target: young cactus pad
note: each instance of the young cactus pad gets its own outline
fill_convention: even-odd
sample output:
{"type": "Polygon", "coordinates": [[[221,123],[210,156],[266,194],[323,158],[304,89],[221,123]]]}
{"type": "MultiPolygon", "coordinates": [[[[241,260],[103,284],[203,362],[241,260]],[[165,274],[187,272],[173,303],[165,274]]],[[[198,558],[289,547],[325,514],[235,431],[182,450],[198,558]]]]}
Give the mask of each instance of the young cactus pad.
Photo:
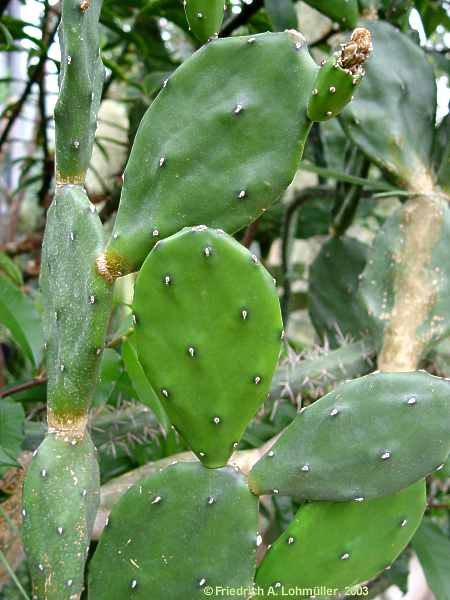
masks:
{"type": "Polygon", "coordinates": [[[446,380],[435,377],[423,372],[409,373],[376,373],[342,384],[299,414],[267,454],[258,462],[250,473],[249,486],[255,494],[277,493],[302,499],[344,501],[369,499],[394,493],[439,468],[446,460],[450,451],[450,383],[446,380]]]}
{"type": "Polygon", "coordinates": [[[306,112],[318,67],[311,58],[303,38],[299,33],[291,31],[215,40],[199,50],[177,69],[146,113],[139,128],[125,173],[121,200],[113,233],[104,261],[104,276],[114,278],[120,272],[137,270],[154,244],[184,227],[201,223],[235,232],[254,220],[277,200],[290,183],[295,174],[311,124],[306,112]]]}
{"type": "Polygon", "coordinates": [[[97,121],[97,114],[100,102],[104,73],[104,69],[99,50],[99,19],[102,0],[63,0],[61,3],[62,15],[59,33],[61,56],[61,66],[59,78],[60,92],[55,109],[56,139],[56,176],[58,184],[69,183],[80,184],[84,181],[91,157],[97,121]]]}
{"type": "Polygon", "coordinates": [[[350,41],[343,45],[340,51],[332,55],[328,60],[324,62],[317,76],[312,93],[312,97],[308,105],[308,117],[313,121],[325,121],[338,115],[351,100],[357,86],[362,80],[364,74],[363,65],[372,52],[371,34],[366,28],[357,28],[352,34],[350,41]]]}
{"type": "Polygon", "coordinates": [[[89,201],[83,189],[77,186],[65,186],[57,189],[54,200],[48,212],[46,229],[43,246],[40,282],[45,303],[44,326],[47,343],[48,394],[49,425],[57,429],[75,429],[77,418],[85,419],[85,413],[89,406],[97,378],[100,356],[104,343],[111,302],[111,287],[96,271],[96,258],[104,249],[102,225],[94,207],[89,201]]]}
{"type": "Polygon", "coordinates": [[[186,16],[190,29],[199,40],[204,43],[209,39],[218,36],[224,15],[224,0],[184,0],[184,4],[186,16]]]}
{"type": "Polygon", "coordinates": [[[137,348],[141,363],[152,385],[159,395],[172,422],[205,466],[218,467],[225,464],[247,425],[267,395],[280,350],[282,334],[282,324],[279,303],[273,279],[253,254],[224,232],[200,226],[183,230],[158,244],[148,256],[136,280],[134,304],[137,348]]]}
{"type": "Polygon", "coordinates": [[[308,596],[334,596],[348,587],[367,581],[391,565],[408,543],[420,524],[426,505],[425,483],[420,481],[395,495],[364,502],[331,503],[327,502],[311,503],[301,507],[293,521],[272,547],[268,551],[257,572],[256,584],[266,590],[273,589],[273,595],[291,595],[288,590],[297,587],[311,590],[308,596]],[[332,588],[331,592],[324,592],[324,588],[332,588]]]}
{"type": "Polygon", "coordinates": [[[341,115],[341,122],[348,136],[371,160],[409,187],[412,180],[417,187],[429,168],[433,139],[433,134],[436,111],[436,87],[433,69],[423,50],[407,36],[386,22],[371,21],[364,23],[372,34],[375,53],[367,65],[365,77],[354,100],[341,115]]]}
{"type": "Polygon", "coordinates": [[[244,476],[230,467],[214,470],[205,469],[200,463],[178,463],[168,467],[159,473],[140,481],[128,491],[113,509],[89,569],[89,598],[93,600],[129,600],[133,598],[159,600],[183,598],[190,600],[205,599],[205,587],[226,586],[233,588],[252,586],[256,559],[256,535],[258,520],[258,500],[248,491],[244,476]]]}
{"type": "Polygon", "coordinates": [[[28,469],[23,489],[22,534],[33,584],[33,600],[76,600],[80,598],[84,585],[84,565],[87,557],[92,530],[99,500],[99,472],[93,444],[87,432],[82,439],[56,434],[49,434],[38,449],[28,469]]]}
{"type": "Polygon", "coordinates": [[[450,276],[448,264],[448,249],[450,242],[450,213],[447,201],[439,196],[414,196],[389,218],[375,239],[360,284],[360,296],[370,317],[371,328],[379,343],[384,339],[384,349],[379,358],[379,365],[382,370],[386,364],[389,370],[408,371],[408,365],[419,363],[421,357],[432,344],[449,335],[450,331],[450,276]]]}

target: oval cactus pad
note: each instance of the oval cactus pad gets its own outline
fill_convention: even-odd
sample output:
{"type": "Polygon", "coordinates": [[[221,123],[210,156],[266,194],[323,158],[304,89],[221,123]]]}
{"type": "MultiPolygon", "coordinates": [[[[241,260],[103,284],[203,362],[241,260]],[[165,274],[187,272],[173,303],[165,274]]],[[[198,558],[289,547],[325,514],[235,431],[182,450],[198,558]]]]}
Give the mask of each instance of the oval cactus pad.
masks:
{"type": "Polygon", "coordinates": [[[172,422],[206,467],[217,467],[225,464],[246,427],[268,392],[280,349],[282,334],[282,324],[279,303],[273,279],[254,255],[225,233],[200,226],[186,229],[156,245],[144,263],[136,282],[134,306],[136,321],[136,339],[140,361],[151,383],[159,395],[172,422]]]}
{"type": "Polygon", "coordinates": [[[258,500],[249,492],[243,475],[230,467],[214,470],[206,469],[199,463],[175,463],[158,473],[141,480],[128,491],[113,509],[90,567],[89,596],[90,600],[182,600],[203,600],[210,590],[220,586],[234,588],[251,586],[256,564],[256,548],[258,513],[258,500]]]}

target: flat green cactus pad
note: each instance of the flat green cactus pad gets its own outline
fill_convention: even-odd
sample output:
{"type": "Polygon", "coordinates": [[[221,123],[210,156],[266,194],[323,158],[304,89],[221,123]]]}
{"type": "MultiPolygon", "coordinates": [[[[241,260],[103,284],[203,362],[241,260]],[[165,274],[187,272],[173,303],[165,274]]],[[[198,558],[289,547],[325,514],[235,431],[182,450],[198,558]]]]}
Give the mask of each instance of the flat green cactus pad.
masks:
{"type": "Polygon", "coordinates": [[[204,43],[209,39],[218,35],[222,22],[224,14],[224,0],[184,0],[185,11],[187,20],[189,25],[189,28],[200,41],[204,43]]]}
{"type": "Polygon", "coordinates": [[[351,100],[357,86],[362,79],[361,75],[353,75],[338,64],[336,56],[332,55],[323,65],[318,74],[308,107],[308,117],[313,121],[325,121],[337,116],[351,100]]]}
{"type": "Polygon", "coordinates": [[[251,586],[255,570],[258,515],[258,501],[248,490],[243,476],[230,467],[214,470],[205,469],[200,463],[178,463],[170,466],[162,471],[139,482],[126,493],[112,510],[108,525],[103,534],[89,569],[89,598],[93,600],[167,599],[204,600],[206,588],[227,587],[234,588],[251,586]]]}
{"type": "Polygon", "coordinates": [[[141,123],[125,173],[121,200],[112,238],[108,246],[107,258],[109,262],[120,263],[122,272],[138,269],[154,243],[186,226],[202,224],[222,228],[228,232],[235,232],[254,220],[275,202],[290,183],[297,169],[311,124],[305,113],[318,67],[311,58],[303,38],[295,31],[215,40],[198,51],[177,69],[146,113],[141,123]]]}
{"type": "Polygon", "coordinates": [[[65,186],[57,189],[54,200],[48,212],[43,248],[40,282],[45,301],[44,324],[47,347],[48,393],[49,413],[57,420],[65,421],[69,418],[83,416],[90,402],[97,377],[100,355],[103,348],[111,301],[111,287],[96,273],[95,258],[104,250],[103,229],[95,208],[89,201],[83,189],[78,186],[65,186]]]}
{"type": "Polygon", "coordinates": [[[98,506],[100,481],[95,449],[88,434],[81,440],[70,435],[56,435],[50,433],[38,449],[28,469],[24,484],[22,520],[22,534],[33,585],[33,600],[59,600],[73,598],[79,599],[84,586],[84,567],[88,552],[91,534],[98,506]]]}
{"type": "Polygon", "coordinates": [[[267,553],[258,570],[255,583],[266,590],[272,589],[272,595],[295,595],[288,592],[297,586],[303,589],[302,597],[319,596],[333,596],[349,587],[366,581],[390,566],[409,542],[419,525],[426,506],[425,483],[421,481],[395,495],[360,503],[333,503],[325,502],[308,504],[301,507],[293,521],[267,553]]]}
{"type": "Polygon", "coordinates": [[[61,67],[59,80],[60,92],[55,109],[56,137],[56,175],[58,183],[71,183],[80,184],[84,181],[91,157],[97,123],[97,114],[100,103],[104,73],[104,69],[99,50],[99,20],[102,0],[63,0],[61,4],[62,8],[62,17],[59,29],[59,36],[61,52],[61,67]]]}
{"type": "Polygon", "coordinates": [[[366,68],[366,75],[353,102],[344,110],[340,118],[347,135],[370,159],[406,185],[413,181],[418,182],[419,178],[426,177],[429,167],[433,141],[436,106],[436,85],[432,67],[423,50],[408,37],[386,22],[378,21],[368,21],[363,24],[372,32],[374,53],[366,68]]]}
{"type": "Polygon", "coordinates": [[[217,467],[225,464],[248,423],[267,395],[280,350],[282,325],[278,298],[272,277],[246,249],[225,233],[200,226],[184,230],[161,242],[150,253],[136,280],[134,306],[136,321],[136,340],[140,361],[172,422],[206,467],[217,467]]]}
{"type": "Polygon", "coordinates": [[[368,257],[367,265],[361,276],[360,297],[370,317],[369,322],[372,332],[380,345],[383,340],[389,351],[386,362],[399,364],[397,370],[407,370],[407,364],[417,364],[421,357],[431,345],[450,334],[450,272],[448,264],[448,249],[450,242],[450,211],[446,200],[436,195],[432,197],[413,197],[388,219],[376,237],[368,257]],[[394,343],[385,343],[391,339],[394,343]],[[416,334],[411,336],[411,330],[416,334]]]}
{"type": "Polygon", "coordinates": [[[365,244],[354,239],[346,237],[332,238],[325,243],[311,266],[309,280],[309,315],[321,339],[328,339],[333,347],[339,346],[342,342],[342,338],[348,335],[354,338],[360,338],[366,334],[369,327],[366,309],[357,300],[357,294],[359,283],[359,277],[365,267],[368,248],[365,244]]]}
{"type": "Polygon", "coordinates": [[[321,500],[363,500],[394,493],[439,468],[447,459],[450,449],[450,382],[422,372],[409,373],[376,373],[342,384],[299,414],[271,449],[254,467],[249,476],[250,488],[257,494],[277,493],[302,499],[321,500]]]}

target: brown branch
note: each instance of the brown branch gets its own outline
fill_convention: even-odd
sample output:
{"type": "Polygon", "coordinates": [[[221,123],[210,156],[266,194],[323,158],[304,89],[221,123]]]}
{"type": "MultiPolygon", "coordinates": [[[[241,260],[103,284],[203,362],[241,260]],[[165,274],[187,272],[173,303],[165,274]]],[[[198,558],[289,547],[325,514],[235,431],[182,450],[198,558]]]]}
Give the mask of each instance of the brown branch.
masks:
{"type": "Polygon", "coordinates": [[[241,243],[244,247],[249,248],[253,242],[255,238],[258,228],[259,224],[258,220],[250,224],[247,228],[245,232],[242,240],[241,243]]]}
{"type": "Polygon", "coordinates": [[[29,381],[7,388],[0,390],[0,398],[2,398],[16,394],[38,386],[46,383],[46,377],[37,377],[29,381]]]}

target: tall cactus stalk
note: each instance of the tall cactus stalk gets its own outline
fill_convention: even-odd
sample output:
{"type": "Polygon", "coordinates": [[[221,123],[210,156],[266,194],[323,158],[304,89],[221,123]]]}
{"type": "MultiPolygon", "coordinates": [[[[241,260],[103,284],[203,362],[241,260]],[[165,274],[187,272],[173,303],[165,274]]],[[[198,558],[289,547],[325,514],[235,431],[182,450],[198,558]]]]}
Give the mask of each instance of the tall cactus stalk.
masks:
{"type": "Polygon", "coordinates": [[[99,52],[99,17],[102,0],[64,0],[62,4],[62,18],[59,30],[61,53],[60,92],[55,111],[56,135],[56,188],[54,200],[48,212],[42,255],[41,284],[45,310],[44,317],[46,338],[48,381],[48,434],[34,455],[24,483],[23,508],[23,536],[32,578],[34,600],[77,600],[81,595],[84,583],[84,568],[99,498],[99,473],[94,446],[86,429],[89,405],[95,388],[110,307],[111,287],[97,273],[94,260],[104,249],[103,229],[95,208],[89,201],[84,188],[84,182],[92,151],[104,71],[99,52]]]}

